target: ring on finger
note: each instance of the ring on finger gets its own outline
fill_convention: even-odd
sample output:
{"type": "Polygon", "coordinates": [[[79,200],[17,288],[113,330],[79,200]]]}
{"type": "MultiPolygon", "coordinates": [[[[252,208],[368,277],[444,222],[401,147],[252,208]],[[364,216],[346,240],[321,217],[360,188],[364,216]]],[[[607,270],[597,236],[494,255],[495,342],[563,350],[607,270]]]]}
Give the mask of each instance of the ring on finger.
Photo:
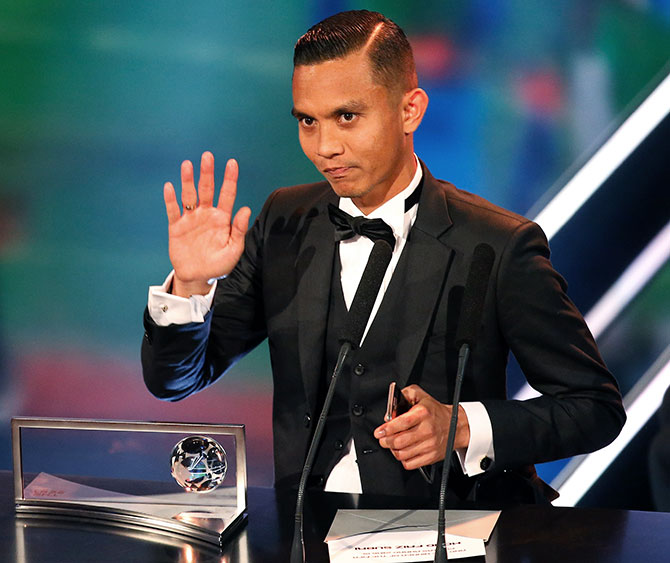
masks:
{"type": "Polygon", "coordinates": [[[190,205],[184,204],[184,208],[186,211],[190,211],[194,210],[196,206],[194,205],[190,205]]]}

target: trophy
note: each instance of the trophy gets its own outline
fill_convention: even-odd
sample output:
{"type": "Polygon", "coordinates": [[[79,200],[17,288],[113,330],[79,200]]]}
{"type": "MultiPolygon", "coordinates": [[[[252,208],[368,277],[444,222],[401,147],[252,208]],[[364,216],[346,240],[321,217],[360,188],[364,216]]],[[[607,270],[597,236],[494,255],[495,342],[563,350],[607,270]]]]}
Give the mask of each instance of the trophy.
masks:
{"type": "Polygon", "coordinates": [[[81,519],[109,526],[138,529],[220,547],[246,520],[246,495],[247,489],[245,436],[243,425],[139,422],[17,417],[12,420],[14,483],[17,514],[27,518],[81,519]]]}
{"type": "Polygon", "coordinates": [[[225,478],[227,467],[227,458],[225,450],[221,445],[210,437],[202,436],[191,436],[181,440],[174,448],[170,457],[171,473],[177,483],[187,491],[191,492],[204,493],[210,492],[219,486],[225,478]]]}

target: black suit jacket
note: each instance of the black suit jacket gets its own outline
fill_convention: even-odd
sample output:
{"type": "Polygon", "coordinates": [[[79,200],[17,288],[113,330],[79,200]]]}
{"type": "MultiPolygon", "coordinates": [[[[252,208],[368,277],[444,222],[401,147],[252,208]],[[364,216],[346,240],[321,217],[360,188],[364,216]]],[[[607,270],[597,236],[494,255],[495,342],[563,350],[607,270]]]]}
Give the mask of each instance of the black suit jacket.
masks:
{"type": "MultiPolygon", "coordinates": [[[[395,324],[389,336],[397,339],[395,376],[400,386],[416,382],[442,402],[449,402],[457,355],[453,339],[460,314],[460,301],[475,247],[481,242],[491,245],[496,256],[486,298],[481,329],[464,383],[462,400],[481,400],[490,415],[496,461],[486,470],[489,474],[586,452],[605,446],[617,435],[625,419],[617,384],[603,363],[583,319],[565,293],[566,284],[551,266],[546,238],[538,225],[431,176],[426,167],[417,218],[405,246],[405,277],[391,282],[403,284],[405,298],[396,304],[395,324]],[[523,402],[506,400],[505,368],[511,348],[531,385],[543,396],[523,402]]],[[[142,353],[145,381],[149,389],[161,399],[178,400],[214,382],[236,360],[268,336],[274,383],[273,421],[276,482],[299,474],[319,409],[318,387],[322,372],[328,302],[335,244],[326,206],[338,199],[326,182],[279,189],[269,197],[248,235],[243,257],[229,277],[219,283],[212,310],[204,323],[158,328],[145,313],[146,332],[142,353]]],[[[366,467],[374,468],[375,478],[403,470],[388,452],[366,467]]],[[[378,402],[365,411],[372,429],[380,423],[386,394],[380,387],[378,402]]]]}

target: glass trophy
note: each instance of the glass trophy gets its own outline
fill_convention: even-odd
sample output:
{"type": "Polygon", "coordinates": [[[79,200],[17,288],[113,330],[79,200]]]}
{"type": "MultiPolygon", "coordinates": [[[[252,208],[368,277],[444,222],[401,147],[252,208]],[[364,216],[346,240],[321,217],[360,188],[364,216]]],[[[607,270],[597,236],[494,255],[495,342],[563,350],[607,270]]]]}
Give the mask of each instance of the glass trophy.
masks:
{"type": "Polygon", "coordinates": [[[101,524],[176,536],[192,541],[220,547],[246,520],[247,479],[244,425],[113,421],[19,417],[12,419],[14,485],[17,514],[25,517],[80,519],[101,524]]]}

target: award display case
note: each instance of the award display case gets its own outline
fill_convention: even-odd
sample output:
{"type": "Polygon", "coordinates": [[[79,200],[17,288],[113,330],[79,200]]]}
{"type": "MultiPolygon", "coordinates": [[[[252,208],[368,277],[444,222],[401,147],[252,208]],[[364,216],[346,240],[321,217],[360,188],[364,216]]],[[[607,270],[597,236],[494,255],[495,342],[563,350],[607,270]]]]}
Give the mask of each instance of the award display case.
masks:
{"type": "Polygon", "coordinates": [[[15,502],[18,516],[28,518],[59,518],[174,536],[191,541],[220,547],[246,521],[247,491],[246,447],[244,425],[114,421],[17,417],[12,420],[12,440],[15,502]]]}

